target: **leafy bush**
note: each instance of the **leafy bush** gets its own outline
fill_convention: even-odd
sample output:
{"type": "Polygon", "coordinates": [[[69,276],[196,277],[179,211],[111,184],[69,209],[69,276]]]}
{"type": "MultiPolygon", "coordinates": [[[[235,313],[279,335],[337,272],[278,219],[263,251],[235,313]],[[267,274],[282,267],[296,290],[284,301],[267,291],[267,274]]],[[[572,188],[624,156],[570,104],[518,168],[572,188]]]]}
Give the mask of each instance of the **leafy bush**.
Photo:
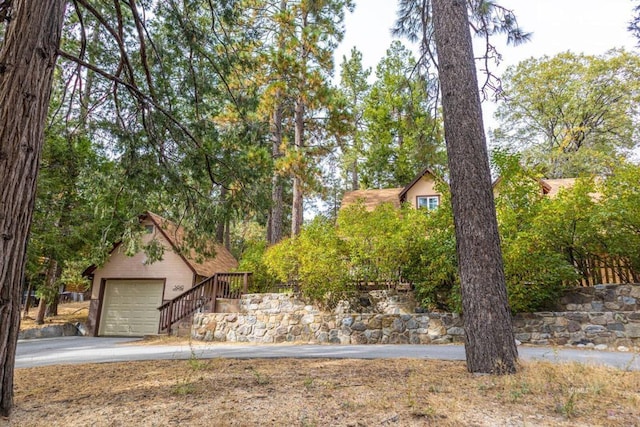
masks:
{"type": "Polygon", "coordinates": [[[424,220],[422,239],[423,243],[416,256],[412,257],[406,268],[406,275],[414,284],[417,298],[423,307],[431,311],[461,312],[460,284],[457,260],[455,234],[452,210],[448,186],[442,183],[438,190],[442,194],[441,203],[438,209],[432,211],[414,210],[412,215],[407,218],[416,222],[416,216],[422,216],[424,220]]]}
{"type": "Polygon", "coordinates": [[[270,273],[264,261],[264,257],[267,247],[266,241],[261,240],[257,241],[245,242],[245,246],[237,271],[252,272],[252,278],[250,292],[256,293],[267,292],[273,289],[277,282],[276,277],[270,273]]]}
{"type": "Polygon", "coordinates": [[[628,262],[630,266],[635,272],[635,276],[628,279],[640,282],[640,241],[640,166],[627,163],[623,163],[606,180],[600,188],[601,192],[600,204],[602,208],[600,217],[607,230],[601,236],[610,254],[621,258],[628,262]]]}
{"type": "MultiPolygon", "coordinates": [[[[495,152],[493,161],[501,176],[494,189],[508,295],[511,308],[513,312],[531,312],[549,308],[557,299],[566,284],[575,284],[587,271],[589,260],[598,257],[617,256],[627,261],[637,274],[640,268],[640,166],[623,164],[606,180],[600,181],[588,178],[578,179],[572,188],[563,189],[553,198],[542,195],[541,182],[520,166],[519,158],[506,152],[495,152]]],[[[329,306],[350,294],[356,282],[404,281],[413,283],[418,301],[429,310],[461,311],[460,284],[458,273],[454,224],[447,184],[440,184],[441,206],[434,211],[416,210],[406,206],[399,210],[387,203],[367,212],[363,204],[350,205],[339,212],[336,226],[325,218],[315,218],[296,239],[288,239],[267,250],[261,261],[258,252],[248,257],[255,272],[263,267],[264,275],[282,282],[298,284],[304,295],[329,306]]]]}
{"type": "Polygon", "coordinates": [[[344,209],[339,213],[337,233],[345,245],[348,256],[349,274],[351,280],[361,282],[387,281],[392,282],[400,282],[403,267],[411,257],[411,238],[419,224],[413,224],[405,217],[410,213],[408,209],[399,210],[389,203],[384,203],[371,212],[366,210],[363,204],[355,204],[344,209]]]}
{"type": "Polygon", "coordinates": [[[500,174],[500,178],[494,190],[497,215],[498,219],[508,296],[512,312],[529,312],[547,308],[557,299],[566,281],[575,280],[577,276],[573,266],[549,240],[548,231],[548,221],[556,219],[561,214],[550,210],[551,205],[558,204],[555,200],[542,195],[540,181],[531,175],[531,171],[525,171],[520,165],[519,157],[502,151],[495,151],[493,157],[494,165],[500,174]]]}
{"type": "Polygon", "coordinates": [[[306,225],[297,237],[286,239],[268,249],[264,257],[264,262],[269,272],[282,282],[297,285],[303,296],[324,306],[331,307],[341,300],[349,297],[352,287],[348,277],[348,270],[346,262],[344,242],[338,238],[334,224],[326,218],[318,216],[310,223],[306,225]]]}

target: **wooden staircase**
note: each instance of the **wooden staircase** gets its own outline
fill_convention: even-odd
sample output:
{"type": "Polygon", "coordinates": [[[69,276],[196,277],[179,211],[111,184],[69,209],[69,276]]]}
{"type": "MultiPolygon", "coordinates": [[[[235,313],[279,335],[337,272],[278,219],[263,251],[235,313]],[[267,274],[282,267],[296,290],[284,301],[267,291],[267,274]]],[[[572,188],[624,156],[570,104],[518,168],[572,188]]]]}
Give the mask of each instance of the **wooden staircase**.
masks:
{"type": "Polygon", "coordinates": [[[216,312],[216,301],[221,298],[228,299],[239,299],[241,295],[247,293],[252,273],[244,272],[237,273],[217,273],[201,282],[159,307],[160,313],[160,332],[164,332],[170,335],[173,325],[198,311],[216,312]]]}

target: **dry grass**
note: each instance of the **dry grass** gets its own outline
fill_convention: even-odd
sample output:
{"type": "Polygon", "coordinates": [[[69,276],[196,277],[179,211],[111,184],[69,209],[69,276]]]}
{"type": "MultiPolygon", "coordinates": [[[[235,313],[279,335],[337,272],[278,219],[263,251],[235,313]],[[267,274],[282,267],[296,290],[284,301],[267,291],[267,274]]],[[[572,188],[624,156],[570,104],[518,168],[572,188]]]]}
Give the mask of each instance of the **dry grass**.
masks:
{"type": "Polygon", "coordinates": [[[540,426],[573,425],[631,426],[640,424],[640,373],[572,364],[528,363],[516,375],[500,377],[470,375],[462,362],[406,360],[263,360],[195,359],[187,361],[157,361],[20,369],[16,371],[16,408],[10,422],[11,426],[138,426],[235,426],[258,425],[296,426],[384,426],[535,425],[540,426]]]}
{"type": "Polygon", "coordinates": [[[37,307],[30,308],[29,313],[27,318],[21,320],[20,330],[42,327],[50,325],[69,323],[84,322],[87,320],[89,308],[89,301],[82,302],[74,302],[59,304],[58,309],[58,315],[53,317],[46,317],[43,325],[36,325],[35,320],[38,309],[37,307]]]}
{"type": "MultiPolygon", "coordinates": [[[[463,425],[486,426],[640,426],[640,373],[574,364],[528,363],[523,365],[518,374],[502,377],[469,375],[463,362],[407,360],[302,360],[288,359],[268,360],[194,359],[187,361],[161,361],[42,367],[17,370],[15,382],[15,409],[10,421],[0,419],[0,425],[22,426],[240,426],[263,425],[290,426],[459,426],[463,425]]],[[[60,316],[48,320],[47,324],[86,320],[88,302],[60,305],[60,316]]],[[[182,339],[170,337],[160,337],[143,341],[142,345],[165,344],[182,339]]],[[[34,327],[33,321],[22,321],[21,328],[34,327]]]]}

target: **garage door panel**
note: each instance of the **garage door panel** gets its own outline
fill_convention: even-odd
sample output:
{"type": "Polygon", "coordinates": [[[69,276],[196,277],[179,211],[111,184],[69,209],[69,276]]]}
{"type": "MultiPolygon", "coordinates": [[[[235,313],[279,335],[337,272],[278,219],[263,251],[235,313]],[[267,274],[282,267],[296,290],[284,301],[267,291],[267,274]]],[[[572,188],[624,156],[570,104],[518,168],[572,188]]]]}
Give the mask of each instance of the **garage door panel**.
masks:
{"type": "Polygon", "coordinates": [[[99,335],[139,336],[157,333],[160,313],[156,308],[162,304],[162,296],[164,284],[163,280],[106,280],[99,335]]]}

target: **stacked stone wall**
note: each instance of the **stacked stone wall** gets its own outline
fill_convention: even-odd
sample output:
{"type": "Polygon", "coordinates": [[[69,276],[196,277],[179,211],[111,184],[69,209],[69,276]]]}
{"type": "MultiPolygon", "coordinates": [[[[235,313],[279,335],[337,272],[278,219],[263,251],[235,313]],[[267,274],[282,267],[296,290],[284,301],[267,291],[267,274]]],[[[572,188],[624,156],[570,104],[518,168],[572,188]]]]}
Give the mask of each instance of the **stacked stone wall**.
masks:
{"type": "MultiPolygon", "coordinates": [[[[277,343],[288,342],[355,344],[419,344],[464,342],[463,318],[457,314],[443,313],[343,313],[344,307],[332,312],[324,312],[289,295],[283,294],[253,294],[242,296],[238,313],[201,313],[194,316],[192,335],[194,339],[209,341],[230,342],[277,343]]],[[[553,345],[567,345],[606,348],[630,349],[640,347],[640,311],[594,311],[591,304],[591,311],[571,312],[546,312],[514,315],[514,330],[516,339],[522,343],[553,345]]],[[[632,289],[619,291],[621,296],[635,298],[632,289]]]]}
{"type": "Polygon", "coordinates": [[[570,289],[562,296],[555,311],[585,312],[634,311],[640,311],[640,284],[625,284],[623,285],[597,285],[593,287],[586,287],[570,289]]]}

